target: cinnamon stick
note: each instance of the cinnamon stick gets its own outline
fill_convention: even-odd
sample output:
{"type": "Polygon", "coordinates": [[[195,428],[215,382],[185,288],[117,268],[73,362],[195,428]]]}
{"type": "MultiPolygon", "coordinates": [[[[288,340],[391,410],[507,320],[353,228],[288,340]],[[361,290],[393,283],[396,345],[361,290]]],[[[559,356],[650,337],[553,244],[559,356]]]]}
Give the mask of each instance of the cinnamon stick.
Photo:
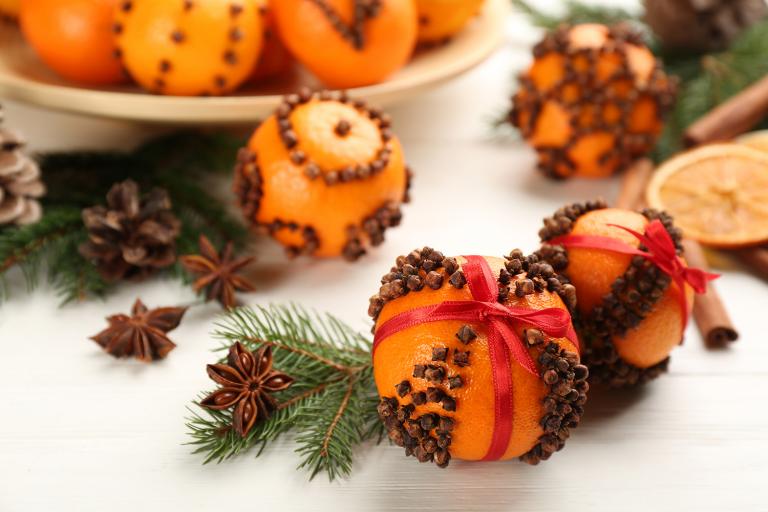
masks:
{"type": "Polygon", "coordinates": [[[756,125],[765,118],[768,113],[768,75],[729,99],[694,122],[686,131],[684,135],[684,142],[689,147],[719,141],[729,140],[752,129],[756,125]]]}
{"type": "Polygon", "coordinates": [[[620,192],[616,202],[616,207],[633,210],[638,208],[645,202],[645,193],[653,173],[654,169],[653,162],[647,158],[641,158],[633,163],[625,172],[622,177],[620,192]]]}
{"type": "Polygon", "coordinates": [[[768,282],[768,247],[759,247],[757,248],[743,249],[735,252],[736,255],[748,269],[768,282]]]}
{"type": "MultiPolygon", "coordinates": [[[[693,316],[706,345],[711,348],[718,348],[737,340],[739,336],[726,310],[720,297],[713,284],[709,283],[705,294],[697,295],[694,303],[693,316]]],[[[687,239],[683,241],[687,263],[691,266],[707,271],[708,265],[705,255],[699,243],[693,240],[687,239]]]]}

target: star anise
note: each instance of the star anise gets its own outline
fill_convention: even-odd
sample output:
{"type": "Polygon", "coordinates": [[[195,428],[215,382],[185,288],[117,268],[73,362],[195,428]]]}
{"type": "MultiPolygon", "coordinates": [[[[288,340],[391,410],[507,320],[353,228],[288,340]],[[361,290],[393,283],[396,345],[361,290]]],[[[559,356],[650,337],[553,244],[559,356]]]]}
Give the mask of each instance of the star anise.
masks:
{"type": "Polygon", "coordinates": [[[270,394],[287,388],[295,381],[292,377],[272,369],[273,360],[270,346],[266,345],[251,353],[237,341],[230,349],[228,357],[228,364],[215,364],[207,366],[207,372],[210,378],[223,387],[210,394],[200,404],[212,410],[223,410],[234,406],[233,427],[241,437],[245,437],[257,422],[266,419],[277,406],[277,402],[270,394]]]}
{"type": "Polygon", "coordinates": [[[200,276],[193,284],[193,289],[197,292],[206,289],[206,301],[217,300],[227,309],[235,307],[237,303],[235,291],[254,291],[255,287],[245,278],[237,274],[237,271],[251,263],[254,257],[233,258],[233,244],[229,241],[220,255],[205,235],[201,235],[199,241],[200,255],[185,255],[180,258],[182,265],[191,273],[200,276]]]}
{"type": "Polygon", "coordinates": [[[147,362],[163,358],[177,346],[167,337],[166,333],[176,328],[180,323],[187,308],[173,307],[166,307],[149,310],[138,298],[132,309],[131,316],[119,314],[108,317],[109,327],[91,338],[101,346],[110,354],[117,358],[134,357],[142,361],[147,362]]]}

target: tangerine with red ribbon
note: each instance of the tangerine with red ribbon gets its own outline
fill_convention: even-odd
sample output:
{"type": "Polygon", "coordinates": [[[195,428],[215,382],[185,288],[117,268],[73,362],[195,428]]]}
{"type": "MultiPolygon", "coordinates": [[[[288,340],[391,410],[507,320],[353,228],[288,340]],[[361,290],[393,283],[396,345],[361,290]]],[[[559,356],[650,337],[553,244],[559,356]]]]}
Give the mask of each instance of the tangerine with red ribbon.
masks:
{"type": "Polygon", "coordinates": [[[645,209],[642,213],[606,207],[595,202],[592,209],[581,205],[570,205],[545,221],[543,240],[547,244],[542,252],[561,257],[558,269],[575,285],[581,316],[576,328],[585,344],[585,358],[595,379],[617,386],[637,384],[651,379],[665,370],[671,350],[681,342],[691,309],[694,293],[705,293],[708,282],[718,276],[686,266],[682,253],[681,234],[667,214],[645,209]],[[553,247],[561,249],[562,253],[552,252],[553,247]],[[567,226],[563,230],[554,226],[567,226]]]}
{"type": "Polygon", "coordinates": [[[380,292],[371,299],[371,314],[376,320],[374,335],[374,376],[382,399],[378,409],[391,439],[419,460],[445,466],[451,458],[491,461],[518,457],[535,464],[561,449],[571,430],[579,421],[587,395],[587,369],[580,364],[577,338],[568,309],[559,295],[569,292],[556,277],[552,268],[516,251],[506,258],[471,256],[450,259],[429,247],[399,258],[391,272],[384,277],[380,292]]]}

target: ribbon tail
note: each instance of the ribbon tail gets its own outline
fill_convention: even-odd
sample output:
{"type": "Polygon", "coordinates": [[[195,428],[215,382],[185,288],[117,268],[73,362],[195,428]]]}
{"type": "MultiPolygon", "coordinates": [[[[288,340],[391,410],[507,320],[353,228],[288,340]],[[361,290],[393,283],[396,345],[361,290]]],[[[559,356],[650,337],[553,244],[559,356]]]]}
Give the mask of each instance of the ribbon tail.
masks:
{"type": "Polygon", "coordinates": [[[702,294],[706,292],[708,282],[719,278],[721,275],[707,272],[694,268],[685,268],[683,272],[683,276],[686,282],[691,285],[694,290],[699,294],[702,294]]]}

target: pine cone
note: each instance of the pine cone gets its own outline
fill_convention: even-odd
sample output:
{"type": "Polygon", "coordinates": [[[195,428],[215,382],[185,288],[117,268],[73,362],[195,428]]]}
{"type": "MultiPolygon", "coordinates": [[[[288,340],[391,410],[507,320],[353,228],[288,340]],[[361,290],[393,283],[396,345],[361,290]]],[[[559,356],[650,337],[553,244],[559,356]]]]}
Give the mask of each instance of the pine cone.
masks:
{"type": "Polygon", "coordinates": [[[154,189],[142,198],[136,183],[130,180],[113,185],[107,196],[107,207],[95,206],[84,210],[82,215],[90,239],[79,248],[82,255],[95,263],[103,277],[108,281],[145,278],[156,270],[172,265],[176,259],[176,239],[180,232],[180,223],[171,210],[171,202],[165,190],[154,189]]]}
{"type": "Polygon", "coordinates": [[[36,162],[29,157],[22,151],[24,144],[16,134],[1,128],[0,133],[0,226],[9,224],[24,225],[36,222],[42,217],[42,208],[37,199],[43,196],[45,192],[45,187],[40,178],[40,169],[36,162]]]}
{"type": "Polygon", "coordinates": [[[766,0],[644,0],[646,11],[645,20],[664,45],[670,49],[708,51],[723,49],[744,30],[761,19],[767,12],[766,0]]]}

